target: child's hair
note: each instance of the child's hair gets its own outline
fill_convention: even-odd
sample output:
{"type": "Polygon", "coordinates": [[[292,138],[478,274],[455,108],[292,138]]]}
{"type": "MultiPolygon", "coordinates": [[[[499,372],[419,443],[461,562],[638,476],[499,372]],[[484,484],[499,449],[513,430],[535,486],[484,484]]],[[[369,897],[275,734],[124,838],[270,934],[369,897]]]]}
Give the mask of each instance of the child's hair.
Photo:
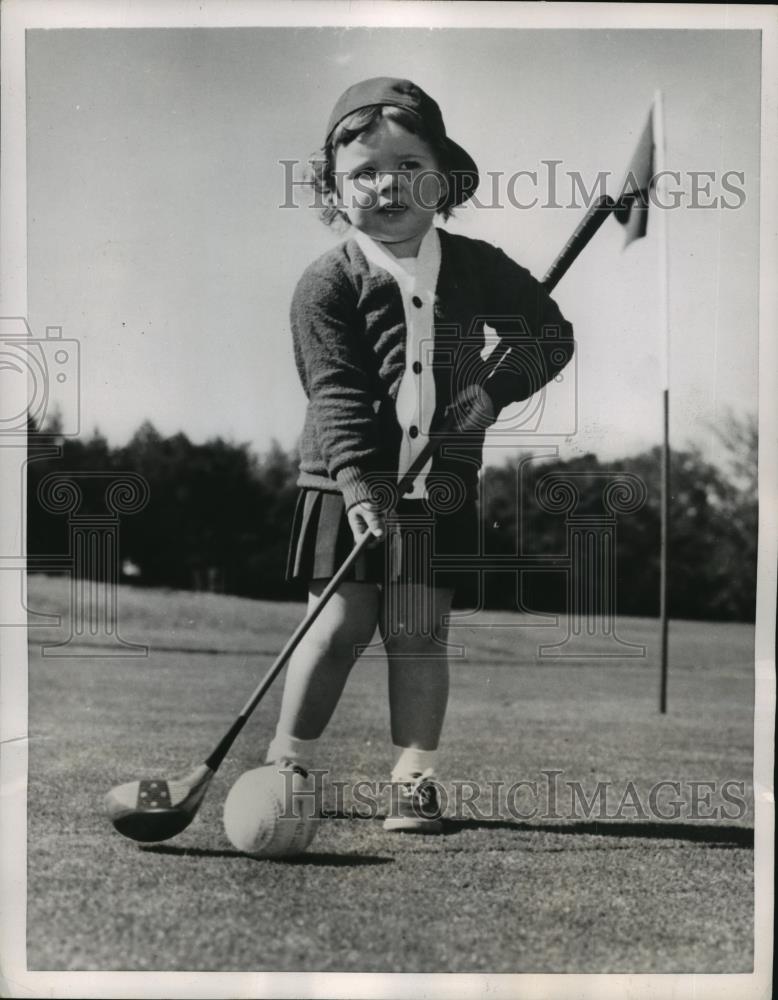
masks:
{"type": "Polygon", "coordinates": [[[449,218],[456,203],[456,180],[452,173],[449,151],[445,143],[426,127],[423,119],[414,113],[403,108],[390,105],[372,105],[353,112],[338,123],[324,147],[309,159],[309,182],[324,204],[320,209],[320,218],[328,225],[341,221],[348,221],[345,212],[336,206],[335,158],[338,147],[348,144],[372,128],[382,119],[392,121],[426,142],[433,151],[445,183],[445,197],[437,209],[444,219],[449,218]]]}

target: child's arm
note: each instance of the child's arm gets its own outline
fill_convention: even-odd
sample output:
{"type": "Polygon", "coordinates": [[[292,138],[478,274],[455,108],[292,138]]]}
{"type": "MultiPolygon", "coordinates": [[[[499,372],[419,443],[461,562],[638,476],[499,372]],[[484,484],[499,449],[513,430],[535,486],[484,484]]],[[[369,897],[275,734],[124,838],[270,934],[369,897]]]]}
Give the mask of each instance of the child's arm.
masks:
{"type": "Polygon", "coordinates": [[[316,263],[306,270],[296,288],[291,306],[291,323],[297,367],[310,404],[307,424],[316,439],[311,445],[317,449],[330,474],[342,491],[347,509],[372,499],[368,481],[369,473],[380,468],[381,443],[374,406],[377,395],[377,377],[374,359],[359,336],[362,325],[356,306],[356,291],[346,276],[316,263]]]}
{"type": "Polygon", "coordinates": [[[485,321],[496,330],[500,340],[481,373],[483,379],[493,370],[496,359],[503,357],[506,347],[512,349],[492,377],[482,382],[493,402],[497,412],[509,403],[524,401],[553,379],[569,362],[574,352],[573,328],[540,282],[526,269],[517,264],[500,250],[494,250],[493,266],[490,272],[493,284],[491,300],[495,303],[494,318],[485,321]]]}

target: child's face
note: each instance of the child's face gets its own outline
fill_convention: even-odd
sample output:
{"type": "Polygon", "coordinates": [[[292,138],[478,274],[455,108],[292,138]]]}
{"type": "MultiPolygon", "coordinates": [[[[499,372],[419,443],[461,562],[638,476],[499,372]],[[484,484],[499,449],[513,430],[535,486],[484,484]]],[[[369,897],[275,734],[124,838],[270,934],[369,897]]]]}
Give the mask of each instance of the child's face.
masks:
{"type": "Polygon", "coordinates": [[[335,158],[335,170],[341,207],[354,227],[382,244],[396,256],[415,256],[422,240],[432,223],[443,194],[443,179],[433,151],[426,141],[385,117],[368,131],[346,145],[338,147],[335,158]]]}

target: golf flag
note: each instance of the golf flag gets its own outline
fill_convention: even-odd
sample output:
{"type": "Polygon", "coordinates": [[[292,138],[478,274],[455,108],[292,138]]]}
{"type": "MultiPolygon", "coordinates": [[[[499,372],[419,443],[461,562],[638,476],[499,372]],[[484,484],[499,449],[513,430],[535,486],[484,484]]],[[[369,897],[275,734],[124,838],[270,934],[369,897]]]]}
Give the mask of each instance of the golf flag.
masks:
{"type": "MultiPolygon", "coordinates": [[[[663,424],[663,442],[660,475],[661,503],[660,526],[660,714],[667,711],[668,664],[668,553],[670,533],[670,462],[669,421],[669,353],[670,338],[668,225],[666,210],[658,212],[658,285],[659,355],[663,424]]],[[[617,220],[625,229],[625,247],[635,240],[644,237],[647,231],[649,204],[649,193],[654,185],[663,185],[665,174],[665,143],[664,102],[661,90],[656,90],[648,119],[639,140],[613,211],[617,220]]]]}
{"type": "Polygon", "coordinates": [[[653,182],[655,150],[653,121],[654,111],[653,106],[629,166],[614,212],[617,221],[626,228],[625,247],[634,240],[644,237],[647,231],[649,204],[648,195],[653,182]]]}

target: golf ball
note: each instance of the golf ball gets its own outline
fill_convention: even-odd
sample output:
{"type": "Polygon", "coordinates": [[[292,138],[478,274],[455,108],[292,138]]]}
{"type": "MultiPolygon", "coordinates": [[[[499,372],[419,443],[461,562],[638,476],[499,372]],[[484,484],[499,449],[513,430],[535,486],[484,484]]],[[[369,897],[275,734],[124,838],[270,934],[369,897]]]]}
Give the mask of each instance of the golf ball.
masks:
{"type": "Polygon", "coordinates": [[[274,765],[266,765],[243,773],[231,787],[224,805],[224,826],[227,837],[234,847],[243,852],[259,858],[275,858],[292,857],[304,851],[313,839],[318,828],[319,817],[314,779],[300,769],[291,767],[280,769],[274,765]]]}

